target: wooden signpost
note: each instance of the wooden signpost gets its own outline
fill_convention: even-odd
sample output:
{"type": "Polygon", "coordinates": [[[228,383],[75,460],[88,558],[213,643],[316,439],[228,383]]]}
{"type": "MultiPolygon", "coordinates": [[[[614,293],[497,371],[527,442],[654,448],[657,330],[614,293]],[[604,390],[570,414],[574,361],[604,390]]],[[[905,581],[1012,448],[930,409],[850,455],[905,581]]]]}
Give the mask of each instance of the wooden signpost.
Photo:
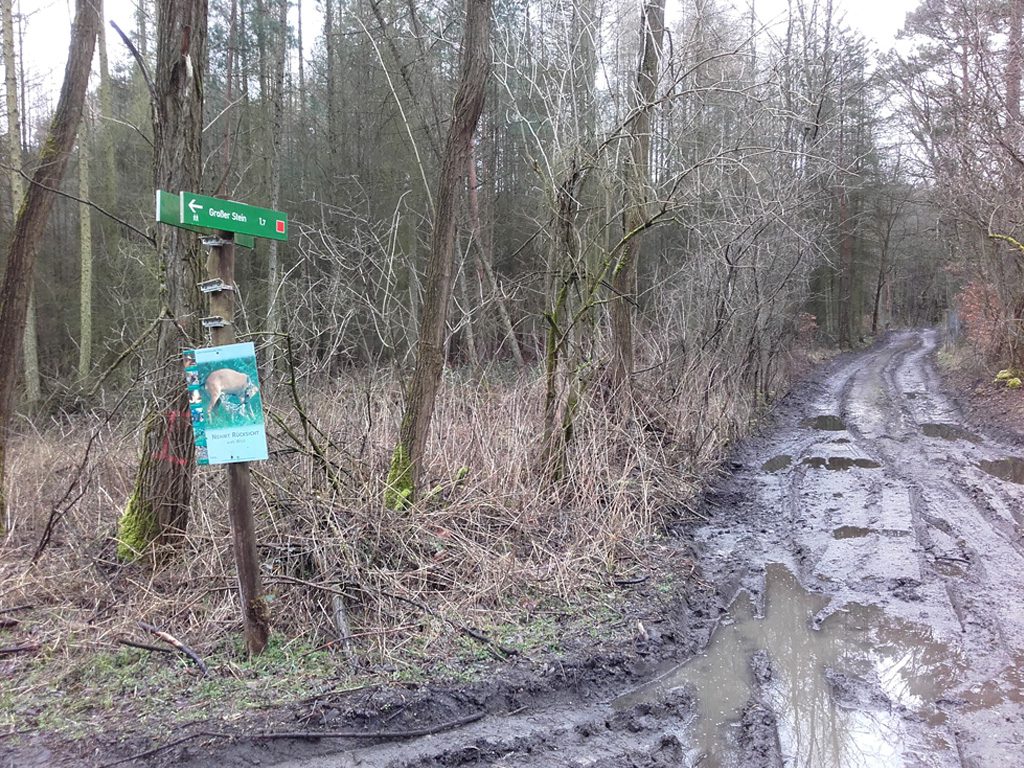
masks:
{"type": "MultiPolygon", "coordinates": [[[[234,319],[236,287],[234,274],[236,234],[251,244],[253,236],[283,240],[287,238],[287,215],[279,212],[182,191],[176,196],[157,190],[156,208],[157,221],[208,234],[202,241],[210,250],[207,266],[208,278],[200,287],[210,296],[210,315],[203,319],[203,325],[211,330],[212,343],[216,346],[232,344],[235,340],[234,319]],[[173,216],[171,202],[177,203],[177,219],[173,216]]],[[[251,481],[248,461],[228,464],[230,518],[247,647],[250,653],[257,654],[264,650],[269,636],[269,617],[262,590],[252,505],[251,481]]]]}

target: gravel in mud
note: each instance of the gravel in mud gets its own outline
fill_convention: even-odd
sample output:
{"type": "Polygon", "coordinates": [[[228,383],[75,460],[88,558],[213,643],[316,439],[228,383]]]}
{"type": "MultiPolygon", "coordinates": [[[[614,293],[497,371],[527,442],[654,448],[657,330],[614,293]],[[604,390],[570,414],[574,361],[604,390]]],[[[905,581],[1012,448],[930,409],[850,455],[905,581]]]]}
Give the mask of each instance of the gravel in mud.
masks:
{"type": "Polygon", "coordinates": [[[699,561],[695,575],[648,640],[606,655],[585,653],[538,669],[512,667],[487,684],[452,690],[422,688],[401,699],[318,702],[320,727],[421,728],[481,713],[473,723],[425,736],[400,740],[347,739],[244,741],[214,750],[198,741],[156,758],[157,763],[191,766],[252,765],[313,768],[450,766],[772,768],[979,768],[1024,766],[1024,508],[1024,446],[997,440],[966,422],[944,389],[931,361],[938,335],[923,331],[892,334],[869,351],[839,357],[780,403],[770,426],[745,444],[733,460],[734,471],[707,495],[707,523],[679,532],[678,548],[699,561]]]}

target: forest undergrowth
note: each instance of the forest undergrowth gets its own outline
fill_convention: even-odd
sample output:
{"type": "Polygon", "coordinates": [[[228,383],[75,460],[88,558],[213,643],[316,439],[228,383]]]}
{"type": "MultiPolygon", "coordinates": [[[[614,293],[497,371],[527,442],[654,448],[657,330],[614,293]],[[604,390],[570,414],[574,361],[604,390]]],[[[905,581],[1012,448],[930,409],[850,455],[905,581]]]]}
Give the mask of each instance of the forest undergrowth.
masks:
{"type": "MultiPolygon", "coordinates": [[[[267,706],[334,687],[383,682],[475,679],[497,662],[522,654],[558,652],[574,642],[599,643],[634,630],[619,619],[626,585],[640,578],[672,579],[670,569],[658,569],[666,523],[694,516],[698,491],[715,473],[730,445],[754,423],[765,402],[740,371],[706,364],[666,373],[664,365],[640,377],[635,418],[624,420],[594,396],[577,412],[564,470],[558,482],[545,482],[538,464],[542,385],[538,371],[511,376],[504,369],[448,371],[443,383],[425,470],[429,490],[407,509],[393,511],[382,504],[389,451],[394,442],[404,394],[396,370],[355,370],[321,386],[277,387],[269,411],[270,461],[253,466],[259,547],[270,604],[273,638],[268,654],[249,661],[240,639],[239,609],[227,516],[225,472],[212,467],[199,471],[188,533],[164,560],[117,561],[116,523],[131,486],[140,426],[131,416],[98,412],[54,415],[45,428],[23,432],[12,452],[11,501],[16,514],[0,563],[1,646],[30,645],[32,650],[0,658],[11,687],[5,688],[0,727],[10,732],[38,727],[79,736],[101,727],[113,706],[136,707],[145,698],[141,721],[175,701],[176,717],[208,716],[229,704],[236,709],[267,706]],[[171,633],[204,659],[212,674],[206,679],[184,659],[125,645],[153,643],[140,620],[171,633]],[[40,552],[48,524],[53,535],[40,552]]],[[[777,394],[809,355],[790,356],[773,379],[777,394]]]]}

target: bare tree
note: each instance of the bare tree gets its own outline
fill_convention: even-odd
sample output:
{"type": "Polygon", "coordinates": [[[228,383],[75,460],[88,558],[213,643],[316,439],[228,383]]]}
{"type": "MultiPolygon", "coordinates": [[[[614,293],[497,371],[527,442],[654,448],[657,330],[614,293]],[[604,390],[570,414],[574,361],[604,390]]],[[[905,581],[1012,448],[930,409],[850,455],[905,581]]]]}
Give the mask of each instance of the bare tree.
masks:
{"type": "MultiPolygon", "coordinates": [[[[123,558],[132,558],[154,541],[165,542],[186,531],[194,470],[194,446],[186,390],[182,384],[181,349],[200,340],[201,297],[197,285],[204,275],[197,235],[180,228],[158,225],[157,249],[163,278],[160,288],[162,321],[157,336],[155,369],[150,375],[148,385],[150,402],[135,483],[120,520],[118,553],[123,558]]],[[[203,80],[207,56],[207,0],[157,0],[157,65],[151,89],[154,148],[154,180],[156,188],[175,192],[201,188],[201,139],[203,124],[203,80]]]]}
{"type": "Polygon", "coordinates": [[[15,221],[14,235],[8,248],[5,272],[0,290],[0,510],[6,509],[3,481],[3,472],[9,439],[9,427],[12,415],[18,358],[24,331],[38,246],[56,197],[55,190],[60,186],[74,143],[82,113],[102,7],[96,0],[77,0],[74,25],[62,89],[43,147],[40,160],[15,221]]]}
{"type": "MultiPolygon", "coordinates": [[[[282,144],[284,134],[285,84],[285,74],[288,45],[288,0],[278,0],[276,20],[273,39],[274,57],[273,86],[271,90],[270,121],[270,206],[274,209],[280,208],[281,186],[282,144]]],[[[268,290],[266,323],[269,349],[267,369],[271,374],[274,370],[277,346],[277,335],[280,330],[280,307],[281,273],[278,240],[270,240],[268,247],[268,290]]],[[[265,390],[269,394],[268,384],[273,380],[269,375],[264,384],[265,390]]]]}
{"type": "MultiPolygon", "coordinates": [[[[93,315],[92,297],[93,285],[93,263],[91,209],[88,204],[82,202],[79,206],[80,230],[80,301],[79,316],[80,324],[79,341],[78,376],[81,382],[87,378],[91,367],[93,339],[92,325],[93,315]]],[[[89,163],[90,163],[88,117],[83,119],[79,133],[79,198],[87,202],[90,198],[89,163]]]]}
{"type": "Polygon", "coordinates": [[[416,350],[416,362],[398,439],[389,470],[386,502],[390,507],[399,508],[412,500],[419,478],[437,392],[444,366],[444,342],[449,303],[452,295],[456,220],[456,207],[474,134],[483,107],[490,66],[489,32],[491,24],[491,0],[467,0],[465,28],[463,34],[459,83],[453,106],[453,116],[443,154],[436,196],[436,204],[422,313],[416,350]]]}
{"type": "MultiPolygon", "coordinates": [[[[0,7],[2,14],[4,67],[5,71],[6,102],[8,113],[8,141],[10,161],[12,220],[18,215],[24,194],[21,175],[23,163],[22,150],[22,129],[18,98],[17,70],[14,48],[14,24],[12,8],[13,0],[2,0],[0,7]]],[[[36,299],[34,287],[30,284],[23,345],[25,396],[29,403],[39,402],[41,393],[38,352],[36,299]]]]}
{"type": "Polygon", "coordinates": [[[628,127],[630,146],[627,164],[626,184],[627,204],[624,229],[625,241],[612,276],[612,296],[610,312],[614,348],[610,379],[613,390],[618,390],[629,382],[633,372],[634,361],[633,320],[637,294],[637,276],[642,229],[650,219],[649,203],[652,112],[656,98],[665,26],[665,0],[648,0],[642,9],[640,54],[635,85],[631,92],[632,112],[628,127]]]}

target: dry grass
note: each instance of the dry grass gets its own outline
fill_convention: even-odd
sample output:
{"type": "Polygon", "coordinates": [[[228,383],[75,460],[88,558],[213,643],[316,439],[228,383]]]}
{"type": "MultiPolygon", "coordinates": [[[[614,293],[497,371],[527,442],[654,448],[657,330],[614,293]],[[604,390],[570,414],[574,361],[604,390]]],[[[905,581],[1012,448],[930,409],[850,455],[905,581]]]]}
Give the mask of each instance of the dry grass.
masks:
{"type": "MultiPolygon", "coordinates": [[[[119,638],[144,639],[135,625],[140,619],[159,624],[212,660],[220,678],[242,685],[246,696],[228,693],[235,704],[260,704],[323,686],[442,673],[466,675],[465,661],[494,651],[458,632],[460,626],[484,629],[500,644],[526,649],[557,644],[559,636],[607,622],[613,582],[640,570],[668,518],[685,515],[702,479],[711,476],[728,445],[749,426],[756,406],[738,376],[716,369],[687,371],[649,386],[637,420],[624,427],[599,407],[580,409],[565,478],[557,484],[542,482],[537,471],[540,377],[503,378],[496,373],[447,374],[439,397],[426,472],[431,490],[410,509],[398,512],[383,508],[383,482],[401,411],[402,389],[391,372],[362,372],[301,393],[327,466],[305,442],[271,426],[271,461],[254,467],[258,533],[276,640],[271,660],[256,669],[238,651],[239,614],[225,509],[225,473],[214,468],[199,470],[188,536],[172,559],[123,565],[115,562],[115,525],[131,482],[139,439],[136,420],[126,418],[106,425],[95,413],[63,417],[20,437],[11,454],[10,485],[14,521],[0,561],[0,610],[29,603],[18,628],[0,632],[0,645],[29,641],[41,644],[40,654],[0,660],[18,685],[8,693],[12,711],[35,701],[55,703],[53,680],[86,669],[98,657],[119,660],[95,690],[76,689],[87,700],[143,684],[145,654],[118,646],[119,638]],[[83,472],[84,492],[61,516],[49,547],[35,566],[30,560],[51,512],[65,495],[93,432],[99,433],[83,472]],[[336,597],[342,597],[352,635],[346,644],[337,643],[336,597]]],[[[272,399],[293,436],[304,431],[283,385],[272,399]]],[[[178,677],[165,693],[192,701],[197,692],[195,676],[178,677]]],[[[14,714],[0,719],[9,729],[43,721],[14,714]]]]}

